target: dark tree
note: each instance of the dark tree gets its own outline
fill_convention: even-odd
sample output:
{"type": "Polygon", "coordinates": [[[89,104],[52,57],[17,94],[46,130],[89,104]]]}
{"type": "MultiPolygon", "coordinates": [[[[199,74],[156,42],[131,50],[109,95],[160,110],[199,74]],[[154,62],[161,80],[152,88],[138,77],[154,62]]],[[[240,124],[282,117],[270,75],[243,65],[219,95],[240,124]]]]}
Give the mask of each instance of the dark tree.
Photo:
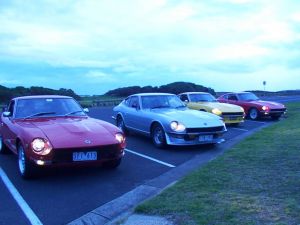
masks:
{"type": "Polygon", "coordinates": [[[126,97],[126,96],[138,93],[142,93],[159,92],[169,93],[178,94],[184,92],[208,92],[214,95],[215,95],[215,91],[211,88],[208,88],[201,85],[193,84],[195,83],[183,82],[175,82],[165,85],[163,85],[159,87],[145,86],[146,87],[135,86],[120,88],[115,89],[107,92],[105,95],[117,97],[126,97]]]}

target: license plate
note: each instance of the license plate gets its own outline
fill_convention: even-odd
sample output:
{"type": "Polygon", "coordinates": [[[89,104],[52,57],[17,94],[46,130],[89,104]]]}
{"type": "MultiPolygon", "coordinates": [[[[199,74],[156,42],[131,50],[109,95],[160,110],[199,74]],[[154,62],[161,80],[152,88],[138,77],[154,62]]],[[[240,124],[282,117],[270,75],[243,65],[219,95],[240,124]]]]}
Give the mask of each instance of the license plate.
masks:
{"type": "Polygon", "coordinates": [[[97,160],[97,152],[95,151],[91,151],[93,152],[73,152],[73,161],[90,161],[97,160]]]}
{"type": "Polygon", "coordinates": [[[199,135],[199,140],[200,142],[211,141],[213,140],[213,135],[201,135],[200,137],[199,135]]]}

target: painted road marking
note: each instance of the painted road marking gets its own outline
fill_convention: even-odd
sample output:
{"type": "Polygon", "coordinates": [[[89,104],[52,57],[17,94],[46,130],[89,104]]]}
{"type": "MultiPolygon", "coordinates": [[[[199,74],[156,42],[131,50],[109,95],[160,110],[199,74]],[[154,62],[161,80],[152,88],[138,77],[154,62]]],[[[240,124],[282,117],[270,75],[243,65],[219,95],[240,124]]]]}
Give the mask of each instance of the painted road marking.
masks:
{"type": "Polygon", "coordinates": [[[150,160],[166,166],[169,167],[174,168],[175,166],[171,164],[161,161],[151,157],[137,152],[127,149],[124,150],[128,152],[139,156],[150,160]]]}
{"type": "Polygon", "coordinates": [[[250,130],[239,128],[229,128],[232,129],[243,131],[248,132],[250,130]]]}
{"type": "Polygon", "coordinates": [[[247,120],[247,122],[252,122],[257,123],[266,124],[266,122],[257,121],[251,120],[247,120]]]}
{"type": "Polygon", "coordinates": [[[3,182],[11,194],[18,204],[21,209],[32,225],[42,225],[42,223],[29,206],[17,190],[14,186],[9,179],[6,174],[0,166],[0,176],[3,182]]]}

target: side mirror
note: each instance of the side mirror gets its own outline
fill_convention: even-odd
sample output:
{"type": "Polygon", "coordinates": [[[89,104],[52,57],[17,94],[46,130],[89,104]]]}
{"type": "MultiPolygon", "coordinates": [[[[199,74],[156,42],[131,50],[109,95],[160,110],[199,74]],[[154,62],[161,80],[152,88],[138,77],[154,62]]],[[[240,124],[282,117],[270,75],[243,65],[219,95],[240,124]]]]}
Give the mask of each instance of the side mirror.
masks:
{"type": "Polygon", "coordinates": [[[10,117],[11,115],[11,113],[7,111],[5,111],[4,113],[3,111],[3,116],[6,117],[10,117]]]}
{"type": "Polygon", "coordinates": [[[83,110],[85,113],[89,113],[89,109],[88,108],[84,108],[83,110]]]}

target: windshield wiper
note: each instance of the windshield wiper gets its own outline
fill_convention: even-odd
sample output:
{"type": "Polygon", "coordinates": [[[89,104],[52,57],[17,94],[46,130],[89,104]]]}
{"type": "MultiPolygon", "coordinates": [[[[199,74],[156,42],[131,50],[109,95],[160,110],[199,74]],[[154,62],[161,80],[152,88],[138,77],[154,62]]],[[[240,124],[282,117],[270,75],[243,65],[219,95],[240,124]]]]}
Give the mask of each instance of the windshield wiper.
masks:
{"type": "Polygon", "coordinates": [[[56,114],[56,112],[38,112],[40,113],[36,113],[28,116],[23,119],[26,119],[39,116],[47,115],[56,114]]]}
{"type": "Polygon", "coordinates": [[[70,112],[65,114],[64,116],[68,116],[74,114],[81,112],[84,112],[82,110],[78,110],[76,111],[70,112]]]}

